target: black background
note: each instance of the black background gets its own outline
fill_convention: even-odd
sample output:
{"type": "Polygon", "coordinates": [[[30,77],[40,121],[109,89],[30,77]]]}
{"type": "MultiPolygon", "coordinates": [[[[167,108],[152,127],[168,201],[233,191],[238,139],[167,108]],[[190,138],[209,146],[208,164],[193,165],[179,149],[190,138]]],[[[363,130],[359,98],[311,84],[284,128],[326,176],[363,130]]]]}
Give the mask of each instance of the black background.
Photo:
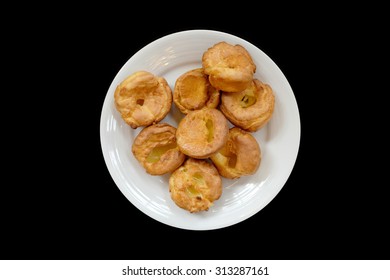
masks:
{"type": "Polygon", "coordinates": [[[146,17],[136,18],[137,12],[134,8],[101,9],[97,10],[77,7],[67,10],[62,14],[50,13],[34,18],[17,31],[9,33],[11,43],[5,54],[12,58],[7,75],[8,92],[3,107],[13,109],[4,116],[14,120],[11,124],[5,121],[7,147],[4,152],[5,172],[1,197],[1,238],[0,259],[388,259],[390,248],[386,237],[390,235],[385,223],[389,213],[384,192],[385,187],[367,167],[375,164],[367,156],[365,142],[368,129],[364,120],[356,121],[356,115],[347,112],[354,108],[356,99],[355,80],[345,73],[354,73],[358,64],[350,47],[360,41],[355,35],[360,29],[359,24],[348,23],[334,27],[328,23],[342,19],[343,13],[321,14],[315,9],[310,13],[293,13],[283,18],[272,9],[265,13],[243,14],[232,7],[228,16],[222,16],[219,10],[200,11],[194,15],[168,13],[167,8],[151,6],[146,17]],[[106,93],[116,74],[127,60],[145,45],[163,36],[176,32],[191,29],[210,29],[229,33],[251,42],[267,54],[283,71],[293,90],[299,107],[301,122],[301,140],[297,161],[287,182],[275,199],[257,214],[238,224],[222,229],[207,231],[193,231],[174,228],[156,221],[139,211],[127,200],[114,183],[105,165],[100,144],[100,115],[106,93]]]}

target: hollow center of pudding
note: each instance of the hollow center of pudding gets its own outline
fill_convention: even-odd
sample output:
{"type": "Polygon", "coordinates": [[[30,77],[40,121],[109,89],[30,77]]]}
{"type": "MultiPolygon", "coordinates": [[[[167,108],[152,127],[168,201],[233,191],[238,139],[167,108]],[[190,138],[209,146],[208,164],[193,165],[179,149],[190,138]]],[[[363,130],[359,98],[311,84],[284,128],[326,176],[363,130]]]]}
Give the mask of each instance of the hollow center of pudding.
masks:
{"type": "Polygon", "coordinates": [[[186,188],[186,192],[189,197],[195,197],[198,199],[202,199],[203,197],[202,193],[198,190],[198,187],[206,184],[206,182],[203,177],[202,174],[198,173],[196,173],[192,175],[192,180],[191,185],[190,185],[186,188]]]}
{"type": "Polygon", "coordinates": [[[243,108],[246,108],[251,106],[256,103],[256,97],[253,95],[249,94],[245,94],[242,98],[240,102],[240,106],[243,108]]]}
{"type": "Polygon", "coordinates": [[[137,99],[136,103],[141,106],[143,106],[144,102],[144,99],[137,99]]]}
{"type": "Polygon", "coordinates": [[[198,190],[197,186],[201,186],[205,184],[205,181],[203,177],[200,173],[196,173],[192,175],[193,183],[195,184],[192,184],[186,188],[187,195],[190,197],[195,197],[199,199],[200,199],[203,197],[202,193],[198,190]]]}
{"type": "Polygon", "coordinates": [[[170,144],[156,147],[152,149],[147,158],[146,161],[150,163],[154,163],[160,160],[161,156],[169,150],[174,149],[177,147],[176,143],[172,143],[170,144]]]}
{"type": "Polygon", "coordinates": [[[186,192],[189,197],[195,197],[202,198],[202,196],[201,192],[198,191],[195,186],[191,185],[186,188],[186,192]]]}
{"type": "Polygon", "coordinates": [[[207,134],[207,142],[211,142],[213,140],[214,136],[214,131],[213,124],[212,120],[208,119],[206,122],[207,134]]]}
{"type": "Polygon", "coordinates": [[[198,173],[196,173],[193,175],[193,179],[197,185],[204,185],[205,183],[205,181],[202,175],[198,173]]]}
{"type": "Polygon", "coordinates": [[[228,166],[231,168],[235,168],[235,167],[237,163],[237,155],[235,153],[231,153],[228,158],[228,166]]]}
{"type": "Polygon", "coordinates": [[[230,140],[228,140],[224,148],[223,148],[218,152],[227,159],[226,160],[226,161],[229,168],[235,168],[237,163],[237,154],[236,149],[234,143],[230,140]]]}
{"type": "Polygon", "coordinates": [[[194,110],[202,108],[208,100],[208,90],[204,76],[199,76],[191,75],[187,77],[182,81],[180,96],[180,101],[182,105],[186,108],[190,110],[194,110]]]}

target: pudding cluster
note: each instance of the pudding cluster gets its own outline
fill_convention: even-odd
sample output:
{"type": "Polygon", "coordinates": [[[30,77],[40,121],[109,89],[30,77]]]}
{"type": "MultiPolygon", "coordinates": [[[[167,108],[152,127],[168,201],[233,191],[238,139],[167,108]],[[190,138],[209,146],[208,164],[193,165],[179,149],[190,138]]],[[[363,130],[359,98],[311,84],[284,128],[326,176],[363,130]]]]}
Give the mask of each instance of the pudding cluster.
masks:
{"type": "Polygon", "coordinates": [[[169,181],[170,196],[177,206],[192,213],[208,210],[221,196],[223,191],[222,178],[235,179],[257,173],[261,162],[261,146],[252,134],[266,125],[271,118],[274,110],[275,98],[271,86],[255,78],[256,66],[249,52],[240,45],[234,45],[223,41],[215,44],[204,51],[201,59],[203,67],[188,70],[176,79],[173,89],[170,88],[165,78],[146,71],[136,71],[117,85],[114,95],[115,106],[124,121],[133,129],[142,128],[132,143],[132,154],[149,175],[170,174],[169,181]],[[173,104],[179,109],[183,116],[176,127],[162,121],[170,111],[173,104]]]}

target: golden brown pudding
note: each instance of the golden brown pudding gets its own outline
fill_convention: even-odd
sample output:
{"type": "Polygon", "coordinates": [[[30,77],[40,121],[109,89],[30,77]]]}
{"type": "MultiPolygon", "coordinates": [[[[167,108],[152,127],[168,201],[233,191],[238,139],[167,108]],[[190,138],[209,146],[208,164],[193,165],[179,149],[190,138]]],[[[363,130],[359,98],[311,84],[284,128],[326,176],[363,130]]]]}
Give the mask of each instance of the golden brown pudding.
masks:
{"type": "Polygon", "coordinates": [[[183,165],[174,171],[171,175],[169,181],[169,189],[172,199],[176,204],[178,206],[192,213],[207,210],[212,206],[214,201],[219,199],[222,194],[222,180],[217,170],[212,163],[205,160],[188,158],[183,165]]]}
{"type": "Polygon", "coordinates": [[[143,128],[140,133],[136,137],[132,146],[132,151],[135,157],[144,168],[145,168],[146,172],[152,175],[160,175],[172,172],[180,166],[184,161],[186,157],[177,147],[176,138],[176,128],[166,123],[159,123],[143,128]]]}
{"type": "Polygon", "coordinates": [[[173,100],[175,104],[179,109],[182,113],[186,114],[190,111],[202,109],[204,107],[211,108],[215,108],[219,105],[220,97],[220,92],[213,87],[208,80],[208,76],[204,73],[202,68],[201,68],[188,71],[184,73],[176,80],[174,89],[173,94],[173,100]]]}
{"type": "Polygon", "coordinates": [[[202,60],[202,64],[205,74],[209,76],[210,83],[217,89],[227,92],[238,92],[242,91],[249,86],[253,78],[253,76],[256,70],[256,66],[253,61],[251,56],[245,48],[238,44],[234,45],[222,41],[209,48],[203,53],[202,60]]]}
{"type": "Polygon", "coordinates": [[[212,154],[219,150],[226,142],[228,135],[228,122],[224,115],[217,109],[204,108],[200,110],[190,111],[179,123],[176,133],[177,143],[180,150],[185,154],[191,157],[200,159],[207,158],[212,154]]]}
{"type": "Polygon", "coordinates": [[[272,88],[267,84],[262,83],[258,79],[254,79],[249,87],[243,91],[234,93],[222,93],[220,109],[229,121],[240,128],[253,132],[258,130],[261,128],[270,120],[274,110],[275,99],[272,88]]]}
{"type": "Polygon", "coordinates": [[[134,129],[141,126],[146,126],[157,123],[163,119],[169,112],[172,104],[172,92],[165,78],[156,76],[151,73],[144,71],[137,71],[128,77],[117,86],[114,95],[115,105],[124,121],[134,129]]]}
{"type": "Polygon", "coordinates": [[[218,170],[220,175],[227,178],[232,179],[238,178],[242,176],[251,175],[257,172],[260,165],[261,159],[261,150],[257,140],[253,137],[251,133],[236,127],[234,127],[229,130],[229,137],[224,147],[210,157],[210,158],[218,170]]]}

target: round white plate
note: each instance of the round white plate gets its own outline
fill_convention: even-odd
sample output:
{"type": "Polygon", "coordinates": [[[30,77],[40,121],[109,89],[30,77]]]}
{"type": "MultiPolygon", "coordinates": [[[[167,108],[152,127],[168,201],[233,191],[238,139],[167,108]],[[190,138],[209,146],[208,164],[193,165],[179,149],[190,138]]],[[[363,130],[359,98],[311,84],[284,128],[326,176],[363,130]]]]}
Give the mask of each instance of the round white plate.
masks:
{"type": "MultiPolygon", "coordinates": [[[[168,35],[148,44],[129,59],[116,75],[109,88],[102,109],[100,131],[101,145],[104,158],[108,169],[117,186],[130,202],[147,215],[165,224],[178,228],[194,230],[208,230],[226,227],[240,222],[254,215],[267,205],[278,193],[282,189],[292,170],[297,156],[300,140],[300,119],[297,104],[292,90],[285,76],[275,63],[264,53],[254,45],[240,38],[230,34],[208,30],[189,30],[168,35]],[[260,167],[256,174],[233,180],[223,178],[223,194],[208,211],[197,213],[190,213],[180,208],[171,200],[168,188],[169,175],[157,176],[148,175],[133,156],[131,150],[132,142],[142,128],[133,129],[122,120],[114,105],[114,91],[117,85],[129,75],[138,70],[145,70],[159,76],[165,77],[172,89],[177,78],[186,71],[195,68],[201,67],[201,57],[205,50],[221,40],[233,44],[240,44],[249,51],[257,67],[255,77],[266,83],[270,84],[275,94],[275,109],[272,118],[266,126],[253,134],[260,144],[262,152],[262,159],[260,167]]],[[[179,121],[183,116],[173,104],[171,111],[161,122],[165,122],[177,127],[179,121]]]]}

